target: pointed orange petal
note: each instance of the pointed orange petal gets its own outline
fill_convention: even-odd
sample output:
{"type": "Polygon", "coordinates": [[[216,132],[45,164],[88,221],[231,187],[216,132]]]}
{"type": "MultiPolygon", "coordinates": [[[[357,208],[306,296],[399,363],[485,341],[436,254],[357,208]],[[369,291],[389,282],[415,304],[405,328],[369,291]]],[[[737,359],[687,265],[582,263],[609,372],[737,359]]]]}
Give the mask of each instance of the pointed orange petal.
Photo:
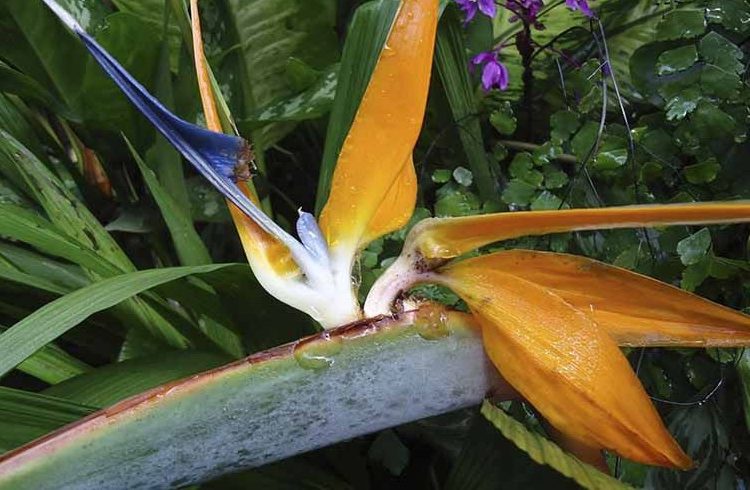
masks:
{"type": "MultiPolygon", "coordinates": [[[[266,272],[272,275],[292,275],[297,273],[298,268],[287,248],[266,232],[232,203],[227,200],[228,207],[248,260],[256,273],[266,272]]],[[[208,129],[218,132],[223,131],[219,117],[204,51],[198,5],[198,0],[191,0],[191,22],[195,65],[200,95],[208,129]]],[[[240,183],[238,188],[257,205],[258,199],[254,191],[245,184],[240,183]]]]}
{"type": "MultiPolygon", "coordinates": [[[[321,227],[331,248],[343,248],[352,254],[365,243],[366,237],[376,235],[368,228],[377,214],[376,224],[396,222],[403,214],[411,214],[413,209],[380,207],[386,196],[393,187],[413,149],[420,131],[427,99],[438,13],[438,0],[404,0],[382,51],[351,128],[342,148],[333,177],[330,195],[321,215],[321,227]]],[[[413,201],[396,199],[397,203],[403,206],[413,201]]]]}
{"type": "Polygon", "coordinates": [[[417,177],[411,155],[404,165],[396,180],[384,198],[368,226],[366,234],[361,243],[368,243],[386,234],[397,230],[406,225],[411,217],[416,203],[417,193],[417,177]]]}
{"type": "Polygon", "coordinates": [[[521,277],[554,292],[573,306],[586,312],[622,346],[738,347],[750,345],[750,316],[712,302],[693,294],[640,274],[590,259],[572,255],[521,250],[513,250],[488,255],[485,260],[488,267],[521,277]]]}
{"type": "Polygon", "coordinates": [[[633,206],[545,211],[511,212],[456,218],[441,218],[425,220],[413,230],[413,245],[427,258],[451,258],[485,245],[498,241],[526,236],[572,231],[603,229],[647,227],[682,224],[712,224],[750,221],[750,200],[690,204],[633,206]]]}
{"type": "Polygon", "coordinates": [[[585,313],[574,308],[553,292],[515,276],[499,272],[489,265],[483,256],[451,265],[440,271],[439,280],[450,287],[466,301],[482,328],[485,349],[502,376],[541,412],[553,426],[574,440],[585,442],[588,446],[606,448],[632,460],[648,464],[684,468],[690,468],[692,463],[670,435],[626,359],[612,339],[585,313]]]}

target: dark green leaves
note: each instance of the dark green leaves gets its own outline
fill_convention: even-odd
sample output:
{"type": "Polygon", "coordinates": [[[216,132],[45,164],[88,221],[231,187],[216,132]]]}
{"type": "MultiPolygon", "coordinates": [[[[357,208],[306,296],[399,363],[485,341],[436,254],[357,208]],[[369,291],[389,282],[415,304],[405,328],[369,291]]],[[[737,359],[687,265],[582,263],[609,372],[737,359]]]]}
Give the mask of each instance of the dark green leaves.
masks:
{"type": "Polygon", "coordinates": [[[657,61],[657,72],[660,76],[672,74],[686,69],[692,66],[698,59],[697,48],[693,45],[689,45],[663,52],[659,57],[657,61]]]}
{"type": "Polygon", "coordinates": [[[4,387],[0,387],[0,453],[7,451],[78,419],[94,411],[94,408],[61,399],[4,387]]]}
{"type": "Polygon", "coordinates": [[[574,480],[584,488],[595,490],[614,489],[624,489],[629,487],[566,453],[552,442],[542,436],[527,429],[519,422],[510,417],[501,409],[496,407],[486,400],[482,407],[482,413],[502,434],[530,456],[537,463],[548,465],[568,477],[574,480]]]}
{"type": "MultiPolygon", "coordinates": [[[[463,29],[456,9],[448,9],[441,18],[438,30],[435,53],[435,64],[442,83],[463,148],[482,201],[496,200],[495,179],[490,168],[478,119],[473,116],[477,109],[474,102],[473,87],[467,69],[469,63],[463,39],[463,29]]],[[[502,133],[509,134],[514,132],[516,122],[508,106],[502,106],[491,115],[491,123],[502,133]]]]}
{"type": "Polygon", "coordinates": [[[703,9],[678,9],[665,14],[662,20],[656,28],[656,38],[659,40],[668,40],[695,37],[701,34],[705,31],[706,25],[705,15],[703,9]]]}
{"type": "Polygon", "coordinates": [[[700,231],[680,241],[677,246],[677,251],[683,264],[686,265],[693,265],[699,262],[707,253],[711,245],[711,236],[709,230],[703,227],[700,231]]]}
{"type": "Polygon", "coordinates": [[[174,351],[125,361],[97,369],[55,385],[45,391],[45,395],[58,397],[91,407],[104,408],[124,399],[165,383],[222,365],[230,361],[229,357],[215,353],[196,351],[174,351]]]}
{"type": "MultiPolygon", "coordinates": [[[[156,286],[193,274],[205,273],[232,266],[224,264],[195,267],[186,267],[149,270],[120,275],[78,290],[38,310],[0,335],[0,352],[5,353],[0,360],[0,377],[6,373],[35,352],[96,312],[103,310],[156,286]]],[[[172,332],[166,331],[164,335],[179,335],[176,331],[172,332]]],[[[151,332],[159,336],[161,332],[151,332]]]]}

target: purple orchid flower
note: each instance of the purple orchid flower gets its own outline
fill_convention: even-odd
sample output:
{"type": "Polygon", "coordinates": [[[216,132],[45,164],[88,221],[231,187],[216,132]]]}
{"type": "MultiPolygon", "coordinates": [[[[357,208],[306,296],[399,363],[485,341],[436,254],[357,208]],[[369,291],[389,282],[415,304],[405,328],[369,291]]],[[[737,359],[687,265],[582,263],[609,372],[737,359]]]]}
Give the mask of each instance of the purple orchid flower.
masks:
{"type": "MultiPolygon", "coordinates": [[[[543,0],[509,0],[507,3],[506,8],[515,14],[509,20],[512,22],[522,19],[531,24],[537,24],[536,20],[539,13],[544,6],[543,0]]],[[[540,25],[535,25],[538,29],[543,27],[540,25]]]]}
{"type": "Polygon", "coordinates": [[[499,59],[499,53],[496,51],[489,51],[480,53],[471,59],[472,66],[484,65],[481,78],[484,91],[488,92],[496,87],[502,90],[506,90],[509,82],[509,74],[507,68],[499,59]]]}
{"type": "Polygon", "coordinates": [[[587,17],[594,17],[594,14],[589,5],[587,0],[565,0],[566,6],[574,11],[579,11],[587,17]]]}
{"type": "Polygon", "coordinates": [[[497,12],[497,8],[494,0],[456,0],[456,2],[463,11],[465,15],[465,22],[467,23],[471,21],[478,11],[490,18],[494,18],[497,12]]]}

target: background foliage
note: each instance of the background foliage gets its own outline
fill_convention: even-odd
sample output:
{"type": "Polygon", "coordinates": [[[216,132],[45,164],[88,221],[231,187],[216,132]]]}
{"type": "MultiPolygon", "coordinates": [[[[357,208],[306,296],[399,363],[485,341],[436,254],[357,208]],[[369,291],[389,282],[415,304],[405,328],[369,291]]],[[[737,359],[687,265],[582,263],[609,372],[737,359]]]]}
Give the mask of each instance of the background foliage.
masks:
{"type": "MultiPolygon", "coordinates": [[[[73,38],[37,0],[0,1],[0,309],[0,332],[23,320],[26,334],[0,338],[0,453],[134,393],[315,331],[312,321],[268,298],[244,265],[217,267],[211,263],[243,262],[243,255],[222,200],[140,117],[73,38]],[[68,299],[64,317],[28,316],[53,298],[79,291],[68,299]]],[[[504,13],[493,22],[483,17],[465,27],[456,9],[448,6],[441,20],[427,118],[415,155],[420,184],[419,204],[413,222],[427,216],[457,216],[493,211],[750,198],[747,61],[750,7],[746,0],[671,2],[601,0],[592,3],[602,21],[589,21],[552,1],[539,18],[546,28],[532,30],[533,55],[520,56],[514,40],[521,26],[504,13]],[[502,60],[510,69],[511,85],[506,92],[483,93],[467,64],[472,55],[503,42],[502,60]]],[[[394,3],[384,0],[360,8],[355,0],[205,0],[201,2],[209,61],[240,132],[255,143],[261,173],[254,179],[266,207],[282,223],[292,223],[298,207],[319,210],[339,147],[367,80],[367,62],[376,55],[394,3]]],[[[506,442],[475,409],[399,427],[208,484],[206,488],[244,488],[253,484],[271,488],[515,488],[576,486],[506,442]]],[[[629,484],[657,488],[746,488],[750,472],[746,411],[750,402],[750,353],[731,350],[652,349],[629,352],[634,366],[683,447],[700,462],[693,472],[675,473],[611,459],[616,476],[629,484]]],[[[747,226],[575,233],[519,240],[502,246],[580,253],[659,278],[738,309],[750,307],[747,226]]],[[[137,78],[183,118],[201,121],[183,0],[60,1],[137,78]]],[[[400,252],[406,229],[372,243],[361,258],[362,293],[400,252]]],[[[504,408],[536,432],[544,431],[529,406],[514,402],[504,408]]],[[[461,308],[453,294],[436,288],[420,288],[417,293],[461,308]]]]}

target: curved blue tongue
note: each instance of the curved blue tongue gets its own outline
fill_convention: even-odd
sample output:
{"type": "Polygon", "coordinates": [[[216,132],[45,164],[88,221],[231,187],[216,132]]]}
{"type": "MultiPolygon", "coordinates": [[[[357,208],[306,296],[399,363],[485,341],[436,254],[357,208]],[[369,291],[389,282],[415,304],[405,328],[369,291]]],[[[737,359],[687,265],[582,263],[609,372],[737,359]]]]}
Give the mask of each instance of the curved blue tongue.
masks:
{"type": "Polygon", "coordinates": [[[78,36],[103,69],[136,107],[154,126],[204,177],[228,199],[266,231],[275,236],[285,243],[296,240],[283,230],[250,200],[246,197],[234,183],[236,170],[246,168],[249,152],[249,143],[241,137],[213,132],[185,121],[174,115],[155,98],[137,81],[75,21],[72,16],[53,0],[43,0],[48,7],[59,17],[62,22],[78,36]]]}

